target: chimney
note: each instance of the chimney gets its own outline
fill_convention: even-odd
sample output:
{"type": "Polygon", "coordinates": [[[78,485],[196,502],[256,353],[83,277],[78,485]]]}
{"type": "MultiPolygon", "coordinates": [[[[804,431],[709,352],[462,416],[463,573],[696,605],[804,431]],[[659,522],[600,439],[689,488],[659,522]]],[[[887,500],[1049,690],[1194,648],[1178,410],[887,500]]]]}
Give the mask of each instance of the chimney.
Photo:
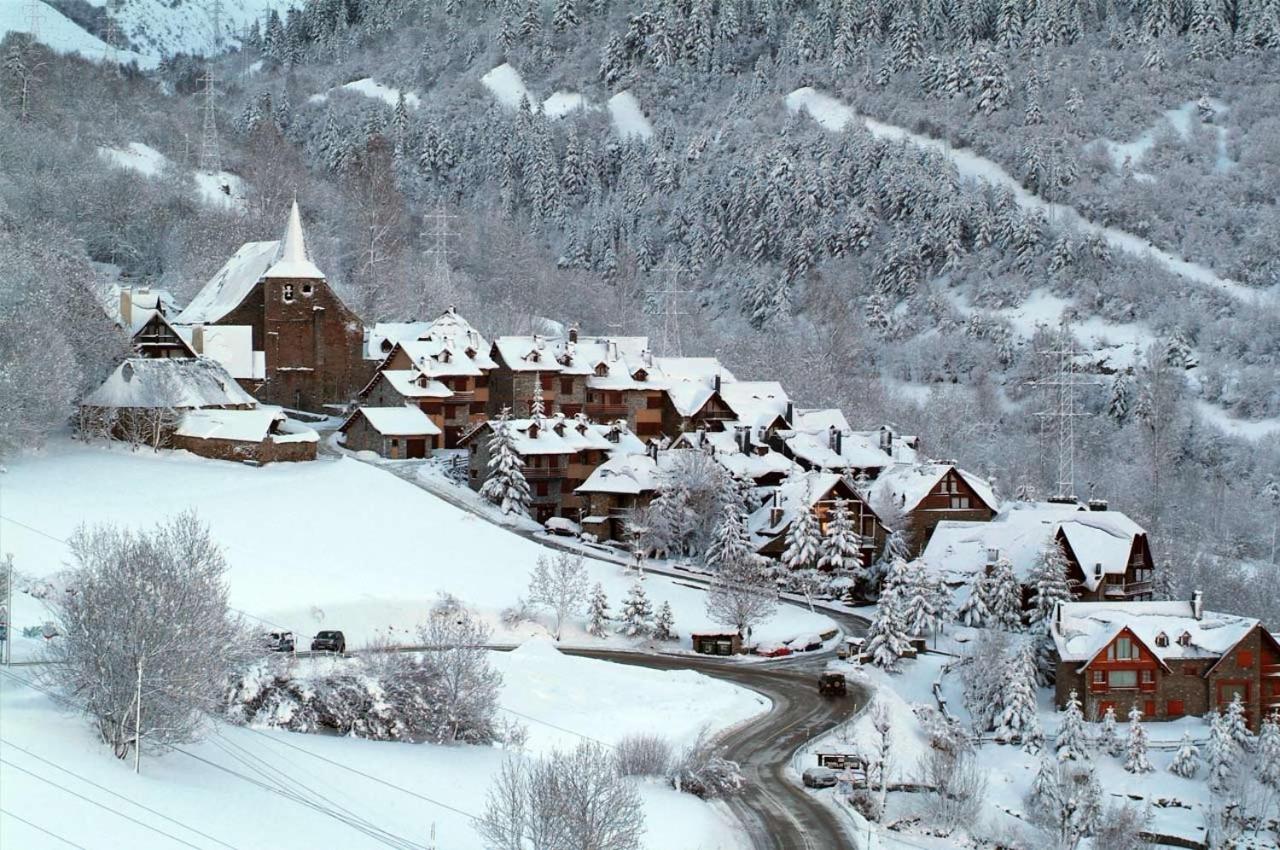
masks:
{"type": "Polygon", "coordinates": [[[880,447],[886,454],[892,457],[893,453],[893,436],[891,431],[887,428],[882,427],[880,434],[880,447]]]}
{"type": "Polygon", "coordinates": [[[132,291],[130,287],[120,287],[119,292],[119,312],[123,326],[127,329],[131,328],[132,320],[132,291]]]}
{"type": "Polygon", "coordinates": [[[770,512],[770,526],[775,527],[781,523],[783,516],[783,511],[780,502],[778,492],[776,489],[773,494],[773,503],[770,512]]]}
{"type": "Polygon", "coordinates": [[[739,450],[745,455],[749,452],[750,440],[750,434],[748,426],[735,426],[739,450]]]}
{"type": "Polygon", "coordinates": [[[1193,617],[1197,620],[1201,620],[1203,617],[1202,591],[1196,590],[1192,592],[1191,605],[1193,617]]]}
{"type": "Polygon", "coordinates": [[[610,361],[614,361],[618,360],[618,347],[616,341],[610,340],[607,345],[608,358],[610,361]]]}
{"type": "Polygon", "coordinates": [[[192,347],[198,355],[203,355],[204,351],[205,333],[204,325],[195,325],[192,330],[192,347]]]}
{"type": "Polygon", "coordinates": [[[991,547],[987,549],[987,561],[988,565],[993,565],[999,560],[999,549],[995,547],[991,547]]]}
{"type": "Polygon", "coordinates": [[[1103,512],[1109,510],[1109,502],[1105,499],[1094,498],[1089,500],[1087,504],[1090,511],[1103,512]]]}
{"type": "Polygon", "coordinates": [[[714,376],[713,383],[713,390],[718,394],[721,389],[721,375],[718,371],[714,376]]]}
{"type": "Polygon", "coordinates": [[[828,431],[828,446],[830,450],[835,451],[836,449],[836,441],[837,429],[835,425],[830,425],[828,431]]]}
{"type": "Polygon", "coordinates": [[[572,343],[577,343],[578,341],[579,330],[577,325],[575,324],[570,326],[568,333],[568,341],[572,343]]]}
{"type": "Polygon", "coordinates": [[[648,445],[648,453],[651,459],[656,463],[658,459],[658,447],[657,443],[651,441],[648,445]]]}
{"type": "Polygon", "coordinates": [[[1104,571],[1103,566],[1101,562],[1097,562],[1095,565],[1095,580],[1101,583],[1104,577],[1104,571]]]}
{"type": "Polygon", "coordinates": [[[838,456],[842,456],[842,447],[843,435],[842,431],[838,430],[835,433],[835,442],[834,451],[838,456]]]}
{"type": "Polygon", "coordinates": [[[789,426],[793,425],[795,417],[794,403],[792,401],[788,400],[786,405],[785,416],[786,421],[789,426]]]}

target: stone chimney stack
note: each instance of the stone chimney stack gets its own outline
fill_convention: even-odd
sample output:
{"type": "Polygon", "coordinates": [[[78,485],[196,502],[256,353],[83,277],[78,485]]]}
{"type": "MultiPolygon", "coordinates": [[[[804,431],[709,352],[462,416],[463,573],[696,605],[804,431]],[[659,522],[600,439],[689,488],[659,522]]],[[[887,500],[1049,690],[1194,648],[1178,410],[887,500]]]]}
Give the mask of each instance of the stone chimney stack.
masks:
{"type": "Polygon", "coordinates": [[[570,326],[568,333],[568,341],[572,343],[578,343],[579,327],[575,324],[570,326]]]}
{"type": "Polygon", "coordinates": [[[1203,612],[1202,591],[1196,590],[1192,592],[1191,605],[1193,617],[1197,620],[1203,619],[1203,612]]]}
{"type": "Polygon", "coordinates": [[[122,323],[126,329],[130,329],[132,325],[132,291],[131,287],[121,286],[119,290],[119,312],[122,323]]]}

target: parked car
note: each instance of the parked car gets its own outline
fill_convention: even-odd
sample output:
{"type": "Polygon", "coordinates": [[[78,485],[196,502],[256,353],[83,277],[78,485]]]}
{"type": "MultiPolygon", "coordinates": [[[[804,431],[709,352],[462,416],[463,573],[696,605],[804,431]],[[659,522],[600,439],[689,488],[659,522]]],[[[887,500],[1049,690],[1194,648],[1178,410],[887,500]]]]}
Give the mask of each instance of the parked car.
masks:
{"type": "Polygon", "coordinates": [[[547,531],[552,534],[559,536],[576,537],[581,535],[581,527],[576,523],[566,518],[560,517],[550,517],[544,524],[547,531]]]}
{"type": "Polygon", "coordinates": [[[811,767],[805,769],[802,775],[803,783],[805,787],[814,788],[821,788],[834,787],[837,783],[837,779],[835,771],[829,768],[823,767],[811,767]]]}
{"type": "Polygon", "coordinates": [[[822,648],[823,642],[820,636],[816,634],[809,634],[799,636],[789,639],[786,643],[793,651],[800,652],[817,650],[822,648]]]}
{"type": "Polygon", "coordinates": [[[296,646],[294,634],[290,631],[284,630],[275,630],[268,632],[265,636],[265,642],[268,650],[274,652],[294,652],[296,646]]]}
{"type": "Polygon", "coordinates": [[[772,658],[785,657],[792,654],[792,649],[786,645],[778,644],[762,644],[756,648],[755,653],[763,657],[772,658]]]}
{"type": "Polygon", "coordinates": [[[311,651],[316,652],[335,652],[339,654],[345,654],[346,648],[345,637],[342,631],[334,630],[325,630],[319,632],[311,642],[311,651]]]}

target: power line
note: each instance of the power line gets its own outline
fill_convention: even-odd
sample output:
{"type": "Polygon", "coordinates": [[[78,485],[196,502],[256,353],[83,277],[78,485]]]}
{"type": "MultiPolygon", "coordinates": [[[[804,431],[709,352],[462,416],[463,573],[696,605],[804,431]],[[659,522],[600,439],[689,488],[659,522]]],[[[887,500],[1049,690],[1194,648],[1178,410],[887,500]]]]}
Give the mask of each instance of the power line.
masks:
{"type": "Polygon", "coordinates": [[[0,744],[22,753],[59,771],[75,778],[96,789],[126,802],[152,814],[168,822],[172,823],[230,850],[239,850],[235,846],[205,833],[186,824],[95,782],[75,772],[57,764],[35,753],[0,737],[0,744]]]}
{"type": "Polygon", "coordinates": [[[212,68],[207,66],[203,79],[204,91],[203,121],[199,167],[200,171],[213,174],[221,171],[221,161],[216,119],[216,92],[212,68]]]}
{"type": "Polygon", "coordinates": [[[89,850],[87,848],[15,814],[8,810],[0,807],[0,813],[6,816],[24,824],[69,846],[78,850],[89,850]]]}
{"type": "Polygon", "coordinates": [[[38,780],[105,811],[129,821],[143,828],[165,837],[183,846],[201,850],[205,849],[139,820],[72,790],[60,784],[0,757],[0,764],[5,765],[28,775],[38,780]]]}

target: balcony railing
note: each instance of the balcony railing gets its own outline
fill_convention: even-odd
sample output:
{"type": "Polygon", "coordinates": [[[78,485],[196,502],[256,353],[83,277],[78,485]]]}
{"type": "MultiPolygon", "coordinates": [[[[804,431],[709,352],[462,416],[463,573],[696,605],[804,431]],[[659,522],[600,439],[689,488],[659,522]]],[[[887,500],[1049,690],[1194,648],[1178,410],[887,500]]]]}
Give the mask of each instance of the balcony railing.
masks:
{"type": "Polygon", "coordinates": [[[1265,664],[1261,666],[1261,676],[1271,678],[1280,677],[1280,664],[1265,664]]]}
{"type": "Polygon", "coordinates": [[[473,401],[475,395],[474,391],[460,391],[454,390],[451,395],[445,399],[445,403],[460,403],[473,401]]]}
{"type": "Polygon", "coordinates": [[[567,468],[564,466],[554,466],[552,467],[526,467],[523,469],[524,477],[528,480],[534,480],[558,478],[562,478],[566,476],[567,468]]]}
{"type": "Polygon", "coordinates": [[[1135,596],[1150,594],[1152,593],[1152,582],[1146,581],[1144,582],[1136,582],[1120,585],[1114,585],[1108,584],[1104,586],[1103,596],[1117,598],[1131,598],[1135,596]]]}
{"type": "Polygon", "coordinates": [[[623,404],[612,404],[588,402],[585,406],[585,411],[588,416],[597,417],[615,417],[626,416],[629,411],[627,405],[623,404]]]}

